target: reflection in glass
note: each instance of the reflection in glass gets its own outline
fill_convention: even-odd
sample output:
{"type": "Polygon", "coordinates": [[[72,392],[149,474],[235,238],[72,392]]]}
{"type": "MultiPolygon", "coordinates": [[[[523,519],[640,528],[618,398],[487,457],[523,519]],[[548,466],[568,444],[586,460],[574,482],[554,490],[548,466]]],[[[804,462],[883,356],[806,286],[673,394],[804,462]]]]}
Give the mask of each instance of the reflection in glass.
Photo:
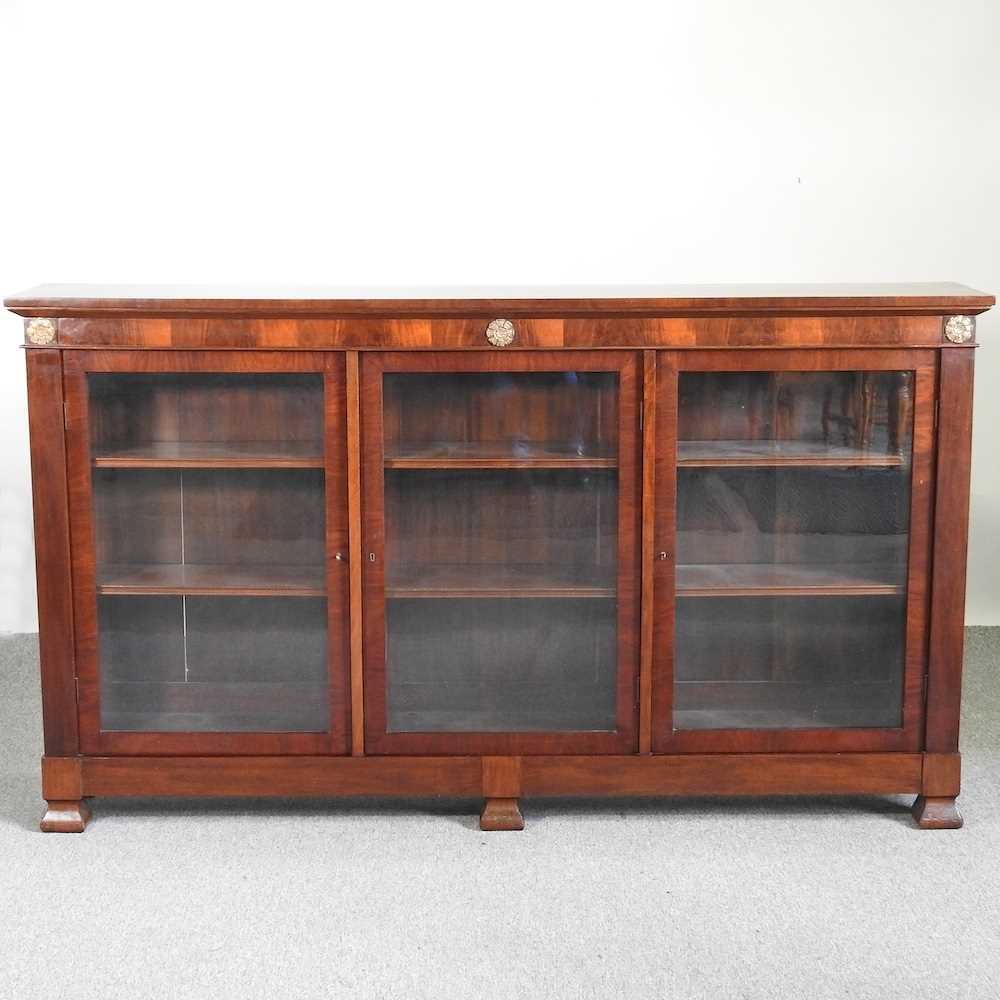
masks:
{"type": "Polygon", "coordinates": [[[89,376],[92,477],[98,603],[102,730],[128,731],[259,732],[327,731],[329,727],[326,606],[322,376],[312,375],[101,375],[89,376]]]}
{"type": "Polygon", "coordinates": [[[390,732],[611,731],[615,730],[617,507],[617,375],[558,371],[554,373],[388,374],[384,380],[387,710],[390,732]]]}
{"type": "Polygon", "coordinates": [[[901,724],[912,422],[912,374],[904,372],[783,372],[779,373],[685,373],[680,376],[679,410],[674,728],[679,729],[895,727],[901,724]]]}

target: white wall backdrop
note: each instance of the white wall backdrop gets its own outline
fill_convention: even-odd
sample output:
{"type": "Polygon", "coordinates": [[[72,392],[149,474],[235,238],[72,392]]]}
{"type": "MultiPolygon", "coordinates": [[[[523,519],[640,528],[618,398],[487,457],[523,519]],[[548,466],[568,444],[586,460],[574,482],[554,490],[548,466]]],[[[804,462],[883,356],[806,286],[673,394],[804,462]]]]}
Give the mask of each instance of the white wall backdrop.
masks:
{"type": "MultiPolygon", "coordinates": [[[[800,0],[665,3],[440,2],[269,3],[0,0],[0,219],[0,289],[5,295],[42,281],[205,281],[344,284],[955,280],[1000,292],[1000,9],[994,0],[804,3],[800,0]]],[[[0,324],[0,631],[29,631],[36,627],[21,322],[7,313],[0,324]]],[[[1000,625],[1000,316],[1000,310],[980,320],[968,621],[1000,625]]]]}

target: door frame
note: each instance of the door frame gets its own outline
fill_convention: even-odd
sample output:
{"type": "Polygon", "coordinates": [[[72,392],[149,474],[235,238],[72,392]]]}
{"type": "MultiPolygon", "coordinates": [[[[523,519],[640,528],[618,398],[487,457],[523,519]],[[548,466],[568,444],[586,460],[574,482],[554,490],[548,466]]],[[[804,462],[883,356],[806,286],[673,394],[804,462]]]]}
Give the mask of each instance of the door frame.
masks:
{"type": "Polygon", "coordinates": [[[237,755],[298,754],[347,754],[350,736],[349,671],[349,577],[346,561],[335,556],[348,551],[345,357],[343,352],[181,351],[76,350],[64,352],[64,380],[68,481],[80,740],[81,751],[88,754],[237,755]],[[100,729],[100,662],[89,411],[87,376],[106,373],[195,374],[315,374],[323,376],[326,595],[327,603],[327,658],[329,699],[329,732],[111,731],[100,729]]]}
{"type": "Polygon", "coordinates": [[[633,753],[636,749],[639,627],[639,432],[638,353],[633,351],[493,351],[449,352],[424,351],[365,352],[361,359],[361,429],[364,560],[363,564],[365,752],[372,754],[468,754],[472,755],[633,753]],[[387,732],[386,692],[384,467],[382,389],[384,373],[521,373],[575,371],[618,373],[618,528],[616,730],[604,732],[387,732]]]}
{"type": "Polygon", "coordinates": [[[653,753],[732,753],[914,751],[922,746],[929,614],[929,584],[934,462],[936,378],[939,352],[933,349],[762,349],[662,351],[657,356],[656,449],[656,504],[653,548],[667,557],[654,560],[652,747],[653,753]],[[676,538],[678,375],[685,372],[908,371],[914,372],[912,452],[902,718],[901,727],[857,728],[673,730],[676,538]]]}

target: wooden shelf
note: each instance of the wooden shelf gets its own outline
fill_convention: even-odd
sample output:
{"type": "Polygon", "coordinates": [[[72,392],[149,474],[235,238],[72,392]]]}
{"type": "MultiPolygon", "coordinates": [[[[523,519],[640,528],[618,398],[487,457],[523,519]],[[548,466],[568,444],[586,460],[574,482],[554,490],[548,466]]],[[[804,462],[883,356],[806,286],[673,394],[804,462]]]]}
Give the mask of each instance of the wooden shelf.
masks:
{"type": "Polygon", "coordinates": [[[325,570],[323,565],[265,566],[230,565],[153,564],[149,565],[110,565],[100,568],[98,576],[98,593],[106,595],[257,596],[321,597],[326,595],[325,570]]]}
{"type": "Polygon", "coordinates": [[[480,442],[470,443],[435,442],[416,445],[393,445],[386,450],[384,465],[390,469],[526,469],[591,468],[612,469],[617,467],[617,458],[614,452],[602,449],[580,455],[562,443],[537,443],[521,444],[480,442]]]}
{"type": "Polygon", "coordinates": [[[893,454],[817,442],[760,440],[755,441],[723,440],[688,441],[677,443],[677,466],[683,468],[729,467],[783,467],[787,466],[818,467],[898,467],[904,464],[904,457],[897,453],[893,454]]]}
{"type": "Polygon", "coordinates": [[[568,684],[566,677],[525,680],[516,676],[516,666],[513,671],[503,670],[485,677],[479,674],[466,681],[449,678],[446,685],[430,683],[399,683],[395,685],[390,712],[390,725],[395,732],[530,732],[559,731],[598,732],[614,730],[614,707],[613,688],[610,683],[589,683],[578,678],[568,684]]]}
{"type": "MultiPolygon", "coordinates": [[[[471,707],[463,707],[414,710],[398,710],[393,713],[392,731],[404,733],[489,733],[572,732],[613,732],[613,725],[597,710],[582,711],[572,704],[560,711],[547,704],[534,710],[519,709],[515,712],[501,708],[491,709],[476,708],[474,700],[471,707]]],[[[483,693],[476,692],[480,700],[483,693]]]]}
{"type": "Polygon", "coordinates": [[[285,681],[275,682],[234,681],[230,682],[176,681],[106,682],[102,689],[102,723],[105,730],[120,731],[215,732],[288,732],[325,731],[329,725],[329,689],[326,683],[285,681]]]}
{"type": "Polygon", "coordinates": [[[776,681],[682,681],[676,682],[673,719],[675,730],[840,728],[862,726],[883,727],[900,703],[899,684],[888,682],[845,683],[819,683],[776,681]]]}
{"type": "Polygon", "coordinates": [[[93,465],[100,468],[320,468],[324,466],[323,447],[321,442],[303,441],[271,441],[227,442],[204,441],[200,442],[152,442],[125,448],[108,450],[94,455],[93,465]]]}
{"type": "Polygon", "coordinates": [[[898,595],[904,593],[904,586],[895,567],[861,564],[677,564],[676,590],[678,597],[742,597],[898,595]]]}
{"type": "Polygon", "coordinates": [[[615,581],[604,576],[599,578],[595,572],[545,566],[517,565],[402,565],[390,569],[386,590],[388,598],[614,598],[616,594],[615,581]]]}

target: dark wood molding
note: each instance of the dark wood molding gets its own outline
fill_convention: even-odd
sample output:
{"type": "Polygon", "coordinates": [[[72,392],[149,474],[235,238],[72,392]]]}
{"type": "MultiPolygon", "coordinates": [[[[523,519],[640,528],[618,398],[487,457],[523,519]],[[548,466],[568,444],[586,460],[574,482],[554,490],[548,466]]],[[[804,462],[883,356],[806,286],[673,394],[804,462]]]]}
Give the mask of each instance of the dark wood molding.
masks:
{"type": "Polygon", "coordinates": [[[690,285],[582,287],[458,288],[436,290],[286,289],[237,290],[205,286],[43,285],[6,298],[3,305],[22,316],[96,317],[406,317],[485,316],[491,318],[637,315],[641,316],[712,315],[736,316],[889,314],[898,315],[976,314],[994,305],[995,297],[955,283],[866,285],[690,285]]]}
{"type": "Polygon", "coordinates": [[[302,757],[276,756],[227,757],[190,755],[181,757],[124,756],[83,757],[83,789],[86,796],[256,796],[263,795],[332,797],[368,795],[383,796],[449,795],[475,797],[482,795],[482,765],[479,758],[468,756],[409,758],[309,756],[302,757]]]}
{"type": "Polygon", "coordinates": [[[638,756],[626,758],[597,759],[587,757],[525,758],[522,767],[523,796],[602,795],[650,796],[669,795],[704,795],[887,794],[912,792],[920,788],[921,754],[902,753],[792,753],[754,754],[693,754],[638,756]]]}
{"type": "MultiPolygon", "coordinates": [[[[525,756],[520,759],[519,797],[609,796],[906,794],[921,791],[922,755],[906,753],[716,754],[703,755],[525,756]]],[[[396,757],[167,757],[89,756],[82,759],[83,790],[85,796],[246,796],[273,795],[334,797],[368,795],[389,796],[438,795],[490,797],[487,788],[510,787],[484,783],[498,777],[478,756],[396,757]]]]}

